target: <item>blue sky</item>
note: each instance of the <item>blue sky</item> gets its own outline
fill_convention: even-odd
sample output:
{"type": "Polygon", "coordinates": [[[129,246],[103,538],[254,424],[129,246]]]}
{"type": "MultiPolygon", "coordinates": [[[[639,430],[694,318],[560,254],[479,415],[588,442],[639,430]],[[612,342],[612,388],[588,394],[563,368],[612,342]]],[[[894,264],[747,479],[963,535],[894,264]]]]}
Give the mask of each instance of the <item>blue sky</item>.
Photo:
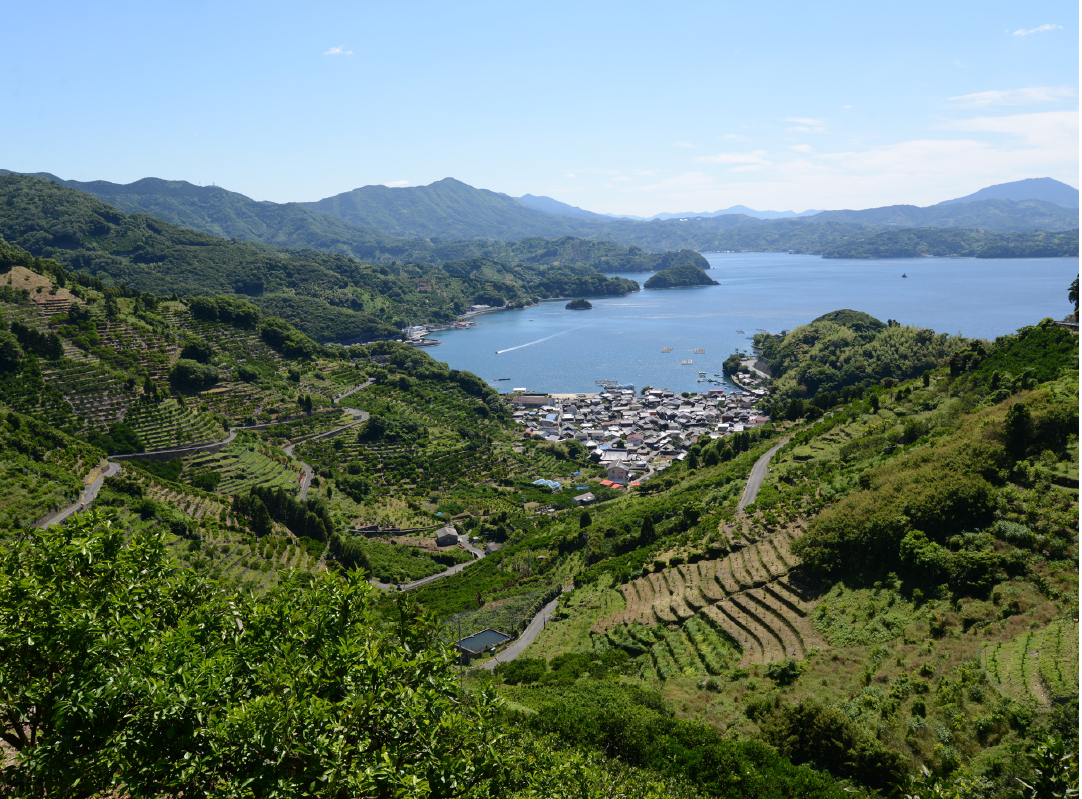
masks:
{"type": "Polygon", "coordinates": [[[760,209],[857,208],[899,203],[930,204],[1000,182],[1048,175],[1078,187],[1078,4],[1074,2],[744,3],[716,2],[378,3],[366,2],[82,3],[40,1],[8,5],[0,64],[5,123],[0,128],[0,166],[19,171],[48,171],[70,179],[127,182],[148,176],[217,184],[263,201],[313,200],[367,184],[420,185],[449,176],[510,195],[543,194],[599,212],[641,214],[713,210],[741,203],[760,209]]]}

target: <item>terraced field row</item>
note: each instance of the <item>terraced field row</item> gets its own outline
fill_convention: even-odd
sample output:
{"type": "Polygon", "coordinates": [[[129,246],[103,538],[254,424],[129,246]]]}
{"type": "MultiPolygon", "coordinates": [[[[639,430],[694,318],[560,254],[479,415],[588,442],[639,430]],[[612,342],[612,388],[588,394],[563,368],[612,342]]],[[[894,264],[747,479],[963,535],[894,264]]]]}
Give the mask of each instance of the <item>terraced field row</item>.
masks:
{"type": "Polygon", "coordinates": [[[175,400],[170,399],[160,403],[140,402],[133,405],[125,416],[125,422],[137,432],[148,450],[166,449],[189,444],[209,443],[223,438],[225,434],[214,419],[206,414],[195,414],[179,406],[175,400]]]}
{"type": "Polygon", "coordinates": [[[492,459],[486,450],[472,451],[468,449],[442,450],[420,450],[410,445],[372,445],[358,441],[354,428],[330,439],[320,439],[298,445],[297,455],[308,463],[329,466],[336,463],[359,462],[365,472],[375,476],[380,483],[386,485],[409,482],[424,490],[436,490],[465,481],[476,484],[489,479],[492,475],[492,459]]]}
{"type": "Polygon", "coordinates": [[[140,329],[121,320],[104,320],[97,323],[96,327],[104,344],[119,352],[135,353],[141,364],[156,381],[167,380],[170,358],[178,349],[175,343],[168,341],[163,337],[152,331],[140,329]]]}
{"type": "Polygon", "coordinates": [[[244,493],[254,485],[297,489],[303,470],[298,467],[287,466],[258,450],[253,451],[245,448],[235,448],[231,446],[216,454],[199,455],[186,460],[186,469],[210,469],[223,476],[216,490],[221,493],[232,494],[244,493]]]}
{"type": "Polygon", "coordinates": [[[682,565],[646,575],[621,586],[626,602],[626,609],[616,617],[600,621],[599,625],[622,623],[660,624],[679,624],[694,616],[704,608],[722,601],[729,596],[768,583],[787,573],[798,562],[790,548],[792,538],[790,532],[783,531],[732,552],[722,559],[682,565]]]}
{"type": "Polygon", "coordinates": [[[698,616],[676,630],[635,625],[613,629],[603,637],[606,646],[621,649],[639,657],[640,670],[649,675],[654,675],[663,680],[676,676],[699,676],[718,675],[733,667],[741,657],[740,649],[728,635],[698,616]]]}
{"type": "Polygon", "coordinates": [[[256,331],[239,329],[227,324],[196,319],[186,312],[167,311],[165,315],[173,324],[186,329],[214,343],[220,349],[241,360],[277,360],[281,357],[271,347],[261,340],[256,331]]]}
{"type": "Polygon", "coordinates": [[[226,506],[219,502],[209,498],[186,493],[180,490],[163,486],[153,481],[144,479],[140,481],[144,484],[147,496],[151,498],[174,506],[196,519],[202,519],[204,516],[218,518],[222,510],[227,510],[226,506]]]}
{"type": "Polygon", "coordinates": [[[222,414],[240,424],[249,416],[253,417],[261,410],[260,405],[262,396],[257,388],[247,383],[240,381],[224,381],[212,389],[200,393],[200,402],[205,402],[209,411],[222,414]]]}
{"type": "Polygon", "coordinates": [[[77,416],[82,418],[89,427],[104,426],[122,419],[135,399],[134,394],[125,389],[120,377],[102,369],[90,361],[66,358],[54,363],[50,363],[43,368],[43,377],[48,384],[61,391],[77,416]]]}
{"type": "Polygon", "coordinates": [[[1078,621],[1063,619],[1054,622],[1044,629],[1027,631],[1010,641],[983,647],[981,654],[982,663],[991,683],[1003,694],[1014,699],[1035,701],[1047,708],[1054,702],[1078,695],[1079,682],[1078,667],[1078,621]]]}

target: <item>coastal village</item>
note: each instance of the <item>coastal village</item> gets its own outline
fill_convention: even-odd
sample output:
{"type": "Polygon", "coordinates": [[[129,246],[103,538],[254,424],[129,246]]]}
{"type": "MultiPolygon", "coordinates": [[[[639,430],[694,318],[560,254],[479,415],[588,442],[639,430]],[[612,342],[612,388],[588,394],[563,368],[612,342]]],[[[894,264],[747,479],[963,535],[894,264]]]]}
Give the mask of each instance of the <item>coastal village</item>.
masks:
{"type": "MultiPolygon", "coordinates": [[[[685,459],[692,444],[741,432],[771,421],[755,406],[770,393],[764,384],[768,376],[756,369],[755,358],[743,362],[748,373],[732,379],[736,389],[719,387],[695,394],[648,387],[638,393],[631,385],[608,385],[599,393],[556,394],[546,395],[526,393],[524,389],[515,389],[510,396],[514,420],[524,428],[524,436],[551,442],[577,441],[589,450],[591,459],[606,469],[607,477],[602,486],[633,487],[677,461],[685,459]]],[[[593,498],[584,494],[579,504],[588,504],[593,498]]]]}

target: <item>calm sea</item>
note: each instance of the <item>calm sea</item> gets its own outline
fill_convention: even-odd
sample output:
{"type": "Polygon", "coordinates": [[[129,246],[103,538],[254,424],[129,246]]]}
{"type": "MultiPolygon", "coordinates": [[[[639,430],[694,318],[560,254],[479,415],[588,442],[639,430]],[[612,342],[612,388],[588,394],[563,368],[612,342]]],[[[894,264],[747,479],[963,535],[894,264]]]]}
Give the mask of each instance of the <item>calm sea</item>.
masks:
{"type": "MultiPolygon", "coordinates": [[[[550,301],[528,309],[481,314],[472,330],[442,332],[433,336],[444,343],[426,352],[454,368],[473,371],[503,393],[515,386],[544,392],[594,392],[597,379],[668,388],[677,391],[705,390],[710,385],[697,383],[699,369],[713,377],[726,357],[738,349],[750,351],[751,336],[760,329],[776,332],[797,327],[829,311],[848,308],[942,332],[990,339],[1049,317],[1060,319],[1074,310],[1067,298],[1068,285],[1078,275],[1079,261],[1073,258],[992,260],[960,259],[826,260],[815,256],[762,253],[707,254],[717,286],[639,292],[625,297],[591,299],[593,310],[567,311],[563,301],[550,301]]],[[[643,283],[650,274],[621,274],[643,283]]]]}

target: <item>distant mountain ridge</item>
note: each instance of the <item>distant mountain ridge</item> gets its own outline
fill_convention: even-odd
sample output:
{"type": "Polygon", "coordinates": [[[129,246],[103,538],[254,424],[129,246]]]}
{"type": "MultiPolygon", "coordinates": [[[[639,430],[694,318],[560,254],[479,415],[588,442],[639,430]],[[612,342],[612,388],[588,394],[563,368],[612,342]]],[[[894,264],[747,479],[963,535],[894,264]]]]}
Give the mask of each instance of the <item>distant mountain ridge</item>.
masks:
{"type": "Polygon", "coordinates": [[[761,211],[753,209],[743,205],[736,205],[728,208],[710,212],[660,213],[647,218],[637,217],[616,217],[619,218],[638,219],[643,221],[664,220],[687,218],[706,218],[733,214],[746,216],[759,219],[777,219],[813,216],[822,212],[821,210],[811,209],[802,212],[786,211],[780,212],[769,210],[761,211]]]}
{"type": "Polygon", "coordinates": [[[612,217],[608,215],[595,213],[584,209],[561,202],[549,197],[527,194],[517,198],[520,203],[530,208],[554,215],[568,216],[573,218],[606,220],[612,217]]]}
{"type": "MultiPolygon", "coordinates": [[[[652,253],[671,251],[786,251],[820,253],[843,237],[862,237],[880,230],[911,228],[967,228],[1000,232],[1065,231],[1078,228],[1077,210],[1042,200],[989,199],[924,207],[899,205],[873,209],[825,211],[807,215],[762,220],[743,213],[636,221],[602,216],[549,198],[526,195],[521,198],[473,187],[452,178],[417,187],[366,186],[315,202],[278,204],[257,201],[219,187],[201,187],[185,182],[148,178],[129,184],[67,181],[47,173],[37,174],[61,185],[89,193],[127,213],[145,213],[173,224],[228,238],[245,239],[283,247],[319,249],[377,263],[420,261],[438,262],[473,257],[501,259],[519,257],[515,243],[534,239],[530,252],[555,246],[560,261],[567,246],[554,242],[567,238],[639,248],[652,253]]],[[[609,256],[602,251],[581,262],[609,256]]]]}
{"type": "Polygon", "coordinates": [[[963,197],[941,202],[937,205],[959,204],[991,199],[1006,200],[1017,202],[1029,200],[1038,200],[1057,204],[1066,207],[1079,208],[1079,190],[1067,184],[1049,177],[1042,178],[1033,178],[990,186],[963,197]]]}

